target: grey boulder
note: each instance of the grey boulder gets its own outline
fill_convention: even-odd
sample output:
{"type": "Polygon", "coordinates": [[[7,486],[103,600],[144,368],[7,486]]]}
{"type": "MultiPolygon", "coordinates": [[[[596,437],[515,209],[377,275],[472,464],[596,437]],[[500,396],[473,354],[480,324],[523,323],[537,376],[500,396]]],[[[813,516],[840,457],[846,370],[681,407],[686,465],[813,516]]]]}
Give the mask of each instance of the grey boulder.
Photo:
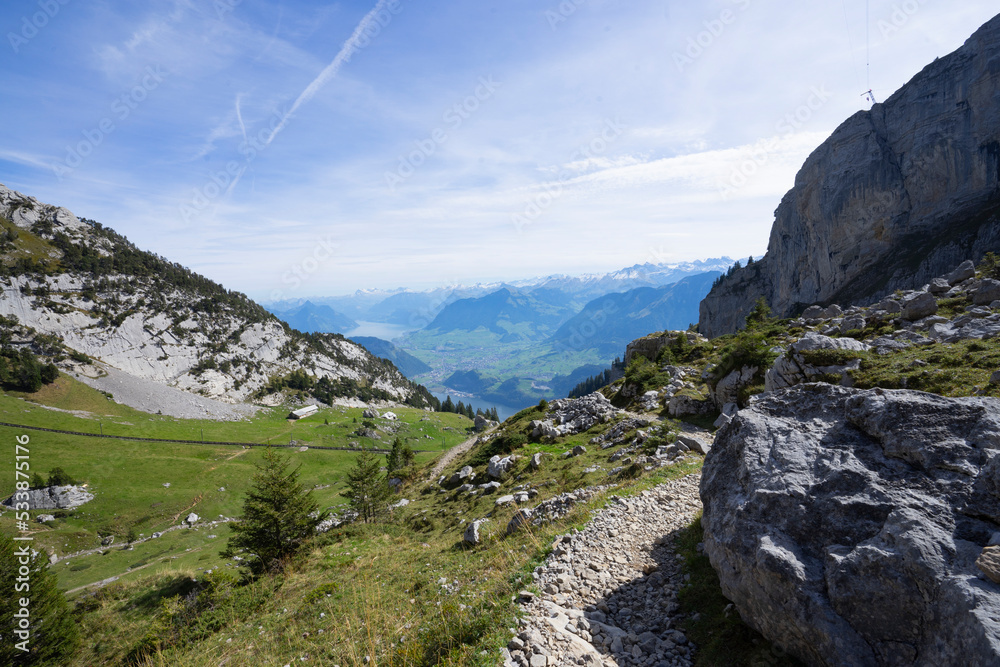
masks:
{"type": "Polygon", "coordinates": [[[474,480],[476,475],[472,467],[470,466],[465,466],[452,475],[448,480],[448,485],[452,487],[456,487],[474,480]]]}
{"type": "Polygon", "coordinates": [[[806,384],[759,397],[721,429],[705,461],[701,486],[705,548],[724,591],[746,622],[787,651],[813,665],[1000,665],[1000,588],[975,565],[1000,525],[1000,401],[988,398],[946,398],[914,391],[858,390],[824,384],[806,384]]]}
{"type": "Polygon", "coordinates": [[[466,528],[463,535],[463,542],[469,545],[474,546],[480,544],[482,540],[480,533],[480,528],[488,519],[479,519],[471,522],[466,528]]]}
{"type": "Polygon", "coordinates": [[[505,457],[497,455],[490,458],[487,467],[487,475],[494,479],[502,479],[506,474],[514,465],[514,457],[509,456],[505,457]]]}
{"type": "Polygon", "coordinates": [[[23,493],[27,493],[27,498],[16,498],[16,494],[3,501],[3,506],[14,507],[16,503],[27,502],[29,510],[50,509],[72,509],[93,500],[94,496],[80,486],[51,486],[38,489],[31,489],[23,493]]]}
{"type": "Polygon", "coordinates": [[[915,321],[936,313],[938,308],[936,298],[931,294],[927,292],[917,292],[904,298],[901,304],[902,310],[901,317],[906,320],[911,321],[915,321]]]}
{"type": "Polygon", "coordinates": [[[955,285],[971,278],[975,277],[975,265],[972,260],[964,260],[957,268],[943,278],[951,285],[955,285]]]}
{"type": "Polygon", "coordinates": [[[1000,298],[1000,281],[988,278],[983,280],[978,288],[973,294],[973,303],[976,305],[988,305],[1000,298]]]}

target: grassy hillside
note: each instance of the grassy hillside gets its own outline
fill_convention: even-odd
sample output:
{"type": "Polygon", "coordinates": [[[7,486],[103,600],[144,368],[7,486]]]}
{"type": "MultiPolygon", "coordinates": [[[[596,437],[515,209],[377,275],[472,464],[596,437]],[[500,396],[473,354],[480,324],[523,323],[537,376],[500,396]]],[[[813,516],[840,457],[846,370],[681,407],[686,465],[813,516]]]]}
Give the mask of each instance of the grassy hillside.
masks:
{"type": "MultiPolygon", "coordinates": [[[[12,443],[16,435],[29,435],[31,470],[44,475],[57,466],[88,487],[96,499],[70,512],[35,512],[57,514],[56,522],[31,524],[36,546],[60,557],[100,546],[100,535],[115,535],[119,545],[131,529],[145,536],[180,524],[190,511],[207,520],[236,516],[261,449],[105,439],[0,427],[0,437],[12,443]]],[[[286,452],[301,469],[303,483],[316,488],[315,495],[323,508],[343,505],[344,474],[356,457],[352,452],[306,449],[309,445],[387,447],[396,435],[418,450],[418,466],[465,439],[470,420],[458,415],[405,408],[396,410],[399,421],[375,420],[381,440],[359,437],[355,433],[364,420],[361,408],[323,409],[316,415],[300,421],[287,421],[288,408],[264,409],[253,418],[240,422],[185,420],[143,413],[110,401],[103,394],[65,376],[33,395],[0,394],[0,421],[87,433],[154,438],[204,440],[294,443],[286,452]]],[[[217,554],[228,532],[224,525],[213,531],[220,537],[210,542],[205,531],[198,537],[175,531],[126,553],[113,549],[106,554],[72,559],[56,565],[63,588],[71,588],[126,572],[127,567],[183,555],[176,565],[192,562],[196,552],[205,566],[219,565],[217,554]]],[[[15,490],[12,476],[0,481],[0,495],[7,497],[15,490]]],[[[13,528],[11,512],[0,518],[4,530],[13,528]]]]}
{"type": "MultiPolygon", "coordinates": [[[[588,432],[543,443],[517,442],[520,460],[497,494],[485,496],[443,490],[421,473],[401,493],[413,502],[396,510],[388,525],[347,525],[322,536],[284,574],[266,577],[250,585],[239,584],[234,563],[219,556],[230,533],[225,523],[170,530],[193,511],[204,521],[238,515],[254,464],[260,460],[263,449],[122,441],[29,431],[32,469],[44,473],[57,465],[88,486],[96,498],[75,510],[55,513],[56,522],[31,525],[36,548],[62,558],[53,568],[76,609],[85,641],[73,665],[259,665],[306,661],[339,665],[386,664],[492,665],[514,626],[517,591],[531,584],[530,569],[544,557],[554,536],[578,524],[606,499],[602,494],[551,524],[505,538],[504,529],[516,506],[494,507],[496,497],[528,484],[540,494],[531,503],[580,487],[613,482],[619,494],[634,493],[654,483],[699,469],[700,457],[634,478],[608,476],[607,452],[593,446],[583,456],[564,458],[560,454],[613,426],[605,423],[588,432]],[[460,544],[466,521],[489,515],[483,545],[470,549],[460,544]],[[128,547],[124,543],[130,528],[138,535],[164,534],[128,547]],[[536,451],[545,453],[543,469],[530,471],[527,458],[536,451]],[[100,547],[100,535],[116,535],[113,545],[100,547]],[[118,579],[95,589],[88,586],[113,577],[118,579]]],[[[223,439],[266,438],[299,444],[346,444],[363,419],[358,409],[328,409],[301,422],[286,422],[287,409],[271,409],[243,422],[222,423],[151,416],[111,402],[104,395],[65,377],[33,395],[0,395],[0,420],[69,430],[175,438],[195,435],[223,439]]],[[[417,449],[434,450],[417,456],[417,467],[427,465],[439,452],[465,439],[469,421],[457,415],[402,409],[399,422],[376,421],[388,441],[393,427],[417,449]]],[[[297,465],[322,508],[343,504],[343,474],[353,462],[354,453],[293,448],[281,451],[297,465]]],[[[450,464],[447,473],[471,463],[483,481],[490,447],[480,445],[450,464]]],[[[508,422],[504,434],[520,433],[540,412],[532,407],[508,422]]],[[[12,442],[19,429],[0,426],[0,437],[12,442]]],[[[2,530],[13,530],[10,512],[0,518],[2,530]]],[[[12,481],[0,482],[0,494],[12,491],[12,481]]]]}

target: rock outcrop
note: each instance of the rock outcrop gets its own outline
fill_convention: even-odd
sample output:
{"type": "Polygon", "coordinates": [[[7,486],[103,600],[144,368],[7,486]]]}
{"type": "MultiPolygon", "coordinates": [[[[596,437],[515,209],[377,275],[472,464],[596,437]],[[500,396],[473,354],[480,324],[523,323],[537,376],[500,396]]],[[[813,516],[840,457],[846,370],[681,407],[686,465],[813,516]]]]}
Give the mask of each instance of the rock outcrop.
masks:
{"type": "Polygon", "coordinates": [[[974,33],[960,49],[929,64],[887,100],[849,118],[810,155],[796,176],[795,184],[778,205],[765,258],[726,277],[701,303],[699,330],[709,338],[738,330],[758,297],[764,297],[777,316],[793,316],[810,304],[869,303],[897,289],[921,285],[970,257],[977,261],[986,251],[1000,249],[1000,70],[1000,17],[995,17],[974,33]]]}
{"type": "Polygon", "coordinates": [[[732,600],[745,621],[784,649],[813,665],[1000,665],[1000,586],[988,578],[994,559],[985,548],[1000,541],[1000,401],[990,398],[947,398],[914,391],[860,390],[824,384],[808,384],[761,396],[721,429],[704,465],[701,494],[704,505],[705,550],[719,575],[724,594],[732,600]]]}
{"type": "Polygon", "coordinates": [[[53,486],[37,489],[27,490],[27,499],[17,499],[15,494],[3,501],[3,506],[14,507],[16,503],[27,502],[29,510],[52,509],[72,509],[93,500],[94,496],[82,486],[53,486]]]}
{"type": "Polygon", "coordinates": [[[854,354],[864,352],[871,348],[867,343],[850,338],[831,338],[827,336],[810,332],[791,345],[788,350],[779,356],[765,375],[765,391],[772,391],[812,381],[835,381],[849,386],[851,382],[850,372],[860,368],[860,358],[851,358],[854,354]],[[828,362],[815,362],[809,353],[814,353],[824,351],[832,354],[828,362]]]}
{"type": "Polygon", "coordinates": [[[549,411],[545,420],[532,420],[531,425],[533,438],[552,437],[575,434],[588,430],[596,424],[608,422],[621,411],[614,407],[604,395],[598,392],[594,392],[585,396],[574,399],[559,399],[549,403],[549,411]]]}

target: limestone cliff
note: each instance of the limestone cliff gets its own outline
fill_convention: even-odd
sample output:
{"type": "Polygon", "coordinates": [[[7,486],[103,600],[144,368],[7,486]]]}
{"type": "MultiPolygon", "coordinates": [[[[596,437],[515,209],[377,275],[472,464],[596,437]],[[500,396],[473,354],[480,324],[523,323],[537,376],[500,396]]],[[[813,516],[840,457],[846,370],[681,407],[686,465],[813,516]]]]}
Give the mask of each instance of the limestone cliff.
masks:
{"type": "Polygon", "coordinates": [[[233,292],[166,259],[140,250],[119,235],[91,221],[80,220],[66,209],[45,204],[0,184],[0,314],[32,334],[14,336],[40,353],[54,349],[52,357],[64,370],[91,377],[121,371],[132,377],[231,403],[256,399],[271,403],[281,400],[277,392],[287,384],[296,390],[307,390],[325,402],[380,399],[426,405],[427,391],[408,381],[390,362],[373,356],[361,346],[335,334],[300,334],[240,293],[233,292]],[[287,383],[282,380],[298,370],[306,375],[287,383]]]}
{"type": "Polygon", "coordinates": [[[751,266],[738,270],[711,290],[700,306],[700,332],[711,337],[738,330],[757,297],[763,296],[777,315],[791,316],[813,303],[850,305],[871,302],[895,290],[920,286],[967,258],[979,259],[986,251],[1000,250],[1000,15],[979,28],[961,48],[927,66],[887,100],[849,118],[808,157],[776,211],[765,258],[751,266]]]}

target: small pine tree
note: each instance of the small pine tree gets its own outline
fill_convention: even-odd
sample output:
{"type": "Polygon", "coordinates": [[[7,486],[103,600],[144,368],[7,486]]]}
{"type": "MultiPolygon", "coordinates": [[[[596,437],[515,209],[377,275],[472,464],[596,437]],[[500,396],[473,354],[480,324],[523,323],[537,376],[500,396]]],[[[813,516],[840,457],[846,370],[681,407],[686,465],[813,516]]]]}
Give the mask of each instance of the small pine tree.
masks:
{"type": "MultiPolygon", "coordinates": [[[[0,532],[0,586],[6,593],[0,597],[0,633],[4,637],[0,644],[0,664],[15,666],[67,665],[78,644],[79,638],[77,627],[64,596],[58,588],[55,575],[50,571],[48,560],[42,553],[30,560],[28,580],[30,591],[19,591],[15,588],[20,582],[16,581],[23,556],[18,553],[25,543],[16,544],[10,535],[0,532]],[[19,619],[15,617],[21,597],[29,598],[30,602],[29,638],[26,645],[29,650],[25,652],[18,649],[15,644],[22,640],[14,633],[15,629],[21,629],[19,619]]],[[[26,553],[31,554],[30,543],[26,553]]]]}
{"type": "Polygon", "coordinates": [[[543,412],[543,413],[547,411],[548,407],[548,403],[546,399],[541,399],[537,407],[538,411],[543,412]]]}
{"type": "Polygon", "coordinates": [[[45,488],[47,485],[44,478],[36,472],[32,476],[30,482],[30,488],[35,489],[45,488]]]}
{"type": "Polygon", "coordinates": [[[348,471],[347,476],[348,489],[342,494],[350,500],[351,505],[358,513],[359,519],[367,523],[372,523],[379,520],[387,512],[392,492],[388,484],[387,478],[381,472],[381,465],[380,458],[372,452],[363,452],[357,456],[354,467],[348,471]]]}
{"type": "Polygon", "coordinates": [[[474,420],[475,418],[475,414],[473,411],[471,404],[470,404],[466,406],[465,413],[464,413],[470,420],[474,420]]]}
{"type": "Polygon", "coordinates": [[[61,467],[55,467],[50,470],[47,486],[68,486],[73,485],[76,483],[74,479],[67,474],[61,467]]]}
{"type": "Polygon", "coordinates": [[[393,442],[391,450],[387,455],[387,473],[390,474],[398,470],[411,466],[413,463],[415,456],[409,444],[397,436],[393,442]]]}
{"type": "Polygon", "coordinates": [[[256,465],[257,470],[244,502],[242,515],[239,521],[230,523],[232,534],[222,555],[227,558],[239,554],[253,575],[280,568],[286,559],[292,556],[312,537],[319,522],[318,507],[311,494],[298,480],[300,467],[289,471],[289,462],[268,446],[264,453],[262,463],[256,465]]]}
{"type": "Polygon", "coordinates": [[[745,319],[747,329],[753,329],[766,324],[772,321],[771,311],[764,297],[759,297],[752,309],[745,319]]]}
{"type": "Polygon", "coordinates": [[[447,412],[451,413],[455,412],[455,406],[449,394],[441,408],[443,412],[447,412]]]}
{"type": "Polygon", "coordinates": [[[498,413],[497,408],[494,406],[491,411],[491,413],[490,417],[492,421],[499,422],[500,420],[498,413]]]}

